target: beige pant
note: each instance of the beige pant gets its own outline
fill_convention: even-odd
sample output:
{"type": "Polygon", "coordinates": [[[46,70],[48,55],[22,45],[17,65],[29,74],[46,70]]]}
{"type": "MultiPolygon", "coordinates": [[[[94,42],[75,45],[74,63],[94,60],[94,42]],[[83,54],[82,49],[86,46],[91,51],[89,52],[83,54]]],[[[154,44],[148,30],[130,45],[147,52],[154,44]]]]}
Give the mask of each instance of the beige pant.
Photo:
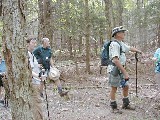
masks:
{"type": "Polygon", "coordinates": [[[160,73],[156,73],[155,78],[157,86],[158,84],[158,88],[160,91],[160,73]]]}
{"type": "Polygon", "coordinates": [[[40,85],[35,85],[34,83],[33,88],[32,99],[34,99],[30,102],[32,102],[32,108],[34,109],[32,109],[34,116],[34,120],[43,120],[42,108],[42,104],[41,106],[42,102],[40,98],[40,85]]]}

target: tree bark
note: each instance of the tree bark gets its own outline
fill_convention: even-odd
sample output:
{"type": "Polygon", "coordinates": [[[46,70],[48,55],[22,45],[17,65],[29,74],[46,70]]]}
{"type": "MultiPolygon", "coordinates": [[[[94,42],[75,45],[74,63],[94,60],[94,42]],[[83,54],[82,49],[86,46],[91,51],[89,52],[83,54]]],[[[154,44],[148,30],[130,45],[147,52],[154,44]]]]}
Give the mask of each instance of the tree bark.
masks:
{"type": "Polygon", "coordinates": [[[4,57],[6,61],[7,71],[7,78],[9,85],[10,96],[10,100],[12,119],[15,120],[34,120],[31,103],[32,86],[31,81],[32,80],[31,75],[31,71],[29,70],[27,57],[26,40],[25,42],[26,34],[26,30],[27,26],[26,21],[26,0],[4,0],[3,3],[3,35],[2,39],[4,46],[4,57]]]}
{"type": "Polygon", "coordinates": [[[90,73],[90,28],[89,13],[89,9],[88,0],[85,0],[85,20],[86,26],[85,31],[86,45],[86,72],[89,73],[90,73]]]}
{"type": "Polygon", "coordinates": [[[160,24],[158,24],[157,27],[157,43],[158,45],[156,46],[160,48],[160,24]]]}
{"type": "Polygon", "coordinates": [[[79,44],[78,42],[79,46],[78,48],[79,50],[79,54],[83,53],[82,52],[82,46],[83,48],[82,39],[82,35],[79,35],[79,44]]]}
{"type": "Polygon", "coordinates": [[[52,0],[38,0],[39,10],[39,15],[38,13],[39,17],[38,15],[39,21],[39,28],[38,35],[39,39],[42,39],[42,37],[46,37],[50,39],[51,47],[53,47],[53,36],[54,22],[52,20],[52,0]]]}
{"type": "Polygon", "coordinates": [[[43,39],[44,33],[43,34],[44,27],[44,21],[43,17],[44,19],[43,14],[43,0],[38,0],[38,5],[39,9],[38,14],[38,22],[39,20],[38,27],[38,38],[40,44],[41,42],[42,37],[43,39]]]}
{"type": "Polygon", "coordinates": [[[72,45],[73,47],[72,43],[73,39],[72,41],[72,37],[67,35],[68,47],[69,53],[71,60],[73,57],[73,51],[72,53],[73,49],[72,45]]]}
{"type": "Polygon", "coordinates": [[[112,5],[112,1],[110,0],[104,0],[105,4],[105,11],[106,23],[108,27],[107,30],[107,39],[111,40],[112,36],[111,37],[112,31],[112,14],[111,16],[112,13],[110,9],[112,5]]]}
{"type": "Polygon", "coordinates": [[[123,15],[123,1],[122,0],[118,0],[117,3],[117,14],[118,12],[117,17],[117,25],[122,26],[123,26],[123,18],[122,20],[123,16],[122,13],[123,15]]]}

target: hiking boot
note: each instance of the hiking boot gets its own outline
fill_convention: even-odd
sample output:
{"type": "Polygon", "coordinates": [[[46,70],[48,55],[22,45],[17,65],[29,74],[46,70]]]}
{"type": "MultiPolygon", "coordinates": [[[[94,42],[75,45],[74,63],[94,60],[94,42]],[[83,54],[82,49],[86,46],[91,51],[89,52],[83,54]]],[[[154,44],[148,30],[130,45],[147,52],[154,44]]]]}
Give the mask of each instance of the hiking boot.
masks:
{"type": "Polygon", "coordinates": [[[68,93],[68,91],[65,92],[63,91],[58,94],[62,97],[63,97],[67,95],[68,93]]]}
{"type": "Polygon", "coordinates": [[[110,102],[110,105],[112,109],[117,109],[117,105],[116,101],[112,101],[114,102],[110,102]]]}
{"type": "Polygon", "coordinates": [[[123,102],[122,109],[124,109],[135,110],[135,107],[134,107],[129,104],[130,102],[128,98],[123,98],[123,102]]]}
{"type": "Polygon", "coordinates": [[[117,113],[122,114],[122,111],[117,108],[117,104],[115,100],[114,102],[110,102],[110,105],[112,109],[112,113],[117,113]]]}

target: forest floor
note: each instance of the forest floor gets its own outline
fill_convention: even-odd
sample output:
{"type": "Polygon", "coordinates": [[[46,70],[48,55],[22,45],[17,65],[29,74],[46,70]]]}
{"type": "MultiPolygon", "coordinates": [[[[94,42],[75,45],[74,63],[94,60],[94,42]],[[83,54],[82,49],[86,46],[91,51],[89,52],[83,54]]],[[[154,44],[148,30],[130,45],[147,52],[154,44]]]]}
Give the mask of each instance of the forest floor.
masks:
{"type": "MultiPolygon", "coordinates": [[[[78,64],[79,71],[79,75],[76,74],[76,68],[74,64],[67,63],[67,65],[60,65],[59,69],[63,71],[63,77],[65,81],[63,85],[66,90],[69,90],[68,97],[61,98],[58,93],[54,84],[48,83],[47,86],[47,91],[49,106],[50,120],[160,120],[160,93],[157,91],[156,86],[154,79],[154,68],[152,63],[146,64],[138,63],[138,93],[136,97],[136,88],[135,61],[131,62],[127,65],[127,69],[129,73],[130,77],[130,86],[129,97],[132,105],[136,106],[136,110],[133,111],[129,110],[122,110],[123,112],[122,114],[118,114],[112,113],[109,103],[110,97],[109,99],[110,88],[107,83],[108,82],[108,78],[106,74],[106,70],[104,67],[101,75],[99,72],[99,58],[91,62],[91,74],[86,74],[85,69],[85,63],[78,64]]],[[[11,120],[10,107],[8,108],[0,107],[0,120],[11,120]]],[[[121,108],[122,104],[121,88],[119,88],[116,95],[117,99],[118,107],[121,108]]],[[[44,116],[45,120],[48,119],[45,99],[41,99],[43,100],[43,108],[44,116]]]]}

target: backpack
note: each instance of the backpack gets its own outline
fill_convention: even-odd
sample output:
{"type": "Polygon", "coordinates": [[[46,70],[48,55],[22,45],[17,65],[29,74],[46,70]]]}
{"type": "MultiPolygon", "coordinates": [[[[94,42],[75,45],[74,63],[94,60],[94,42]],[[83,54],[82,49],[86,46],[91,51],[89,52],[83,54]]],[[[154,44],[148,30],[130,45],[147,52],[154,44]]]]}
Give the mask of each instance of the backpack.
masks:
{"type": "MultiPolygon", "coordinates": [[[[109,64],[113,64],[111,60],[109,58],[109,47],[112,41],[110,40],[108,41],[106,41],[103,46],[101,54],[101,66],[108,66],[109,64]]],[[[120,56],[122,52],[122,47],[118,41],[114,41],[117,42],[120,46],[120,56]]]]}
{"type": "MultiPolygon", "coordinates": [[[[41,63],[44,69],[48,69],[49,71],[50,67],[50,58],[46,59],[46,57],[42,57],[42,56],[48,54],[46,53],[45,52],[42,48],[42,46],[40,46],[32,52],[34,53],[34,54],[37,59],[37,60],[40,65],[41,63]]],[[[50,50],[49,53],[50,55],[50,50]]]]}

